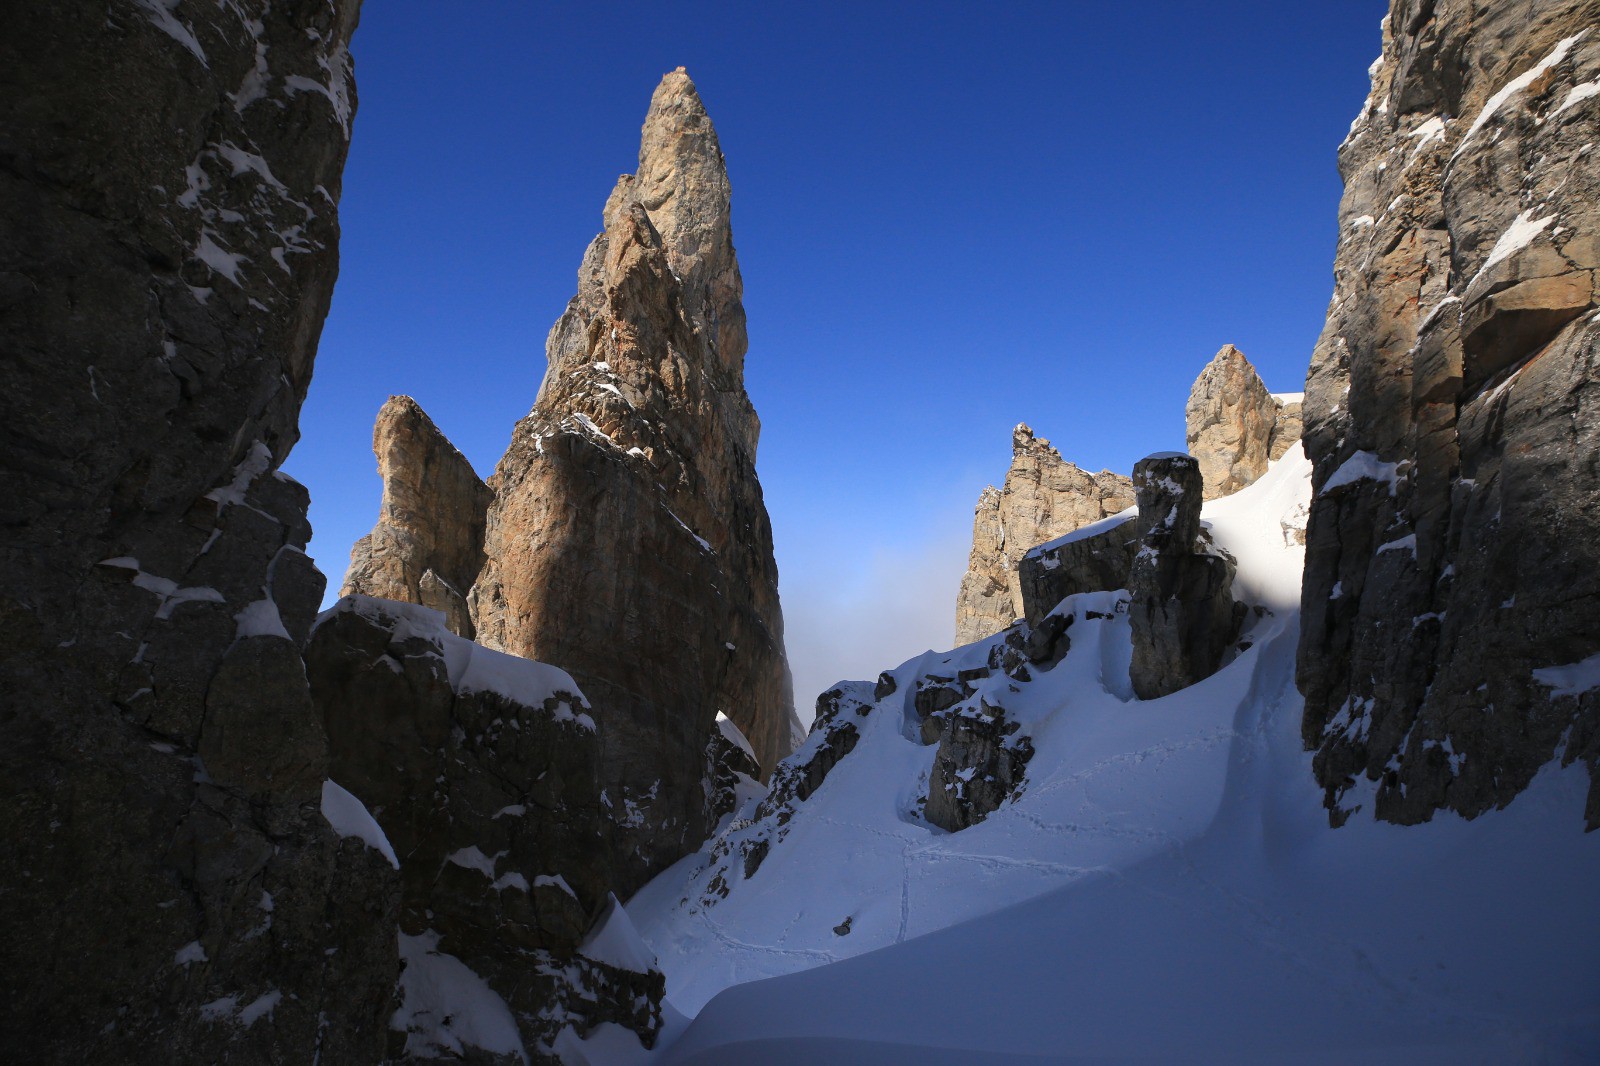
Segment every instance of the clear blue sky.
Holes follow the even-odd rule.
[[[839,675],[866,676],[952,637],[955,588],[969,544],[972,505],[983,486],[1004,477],[1013,424],[1025,420],[1080,466],[1126,472],[1146,452],[1183,447],[1183,403],[1194,376],[1222,343],[1238,344],[1274,391],[1299,391],[1330,292],[1339,189],[1334,152],[1361,105],[1386,3],[1376,0],[1009,4],[534,4],[508,0],[368,2],[354,45],[360,105],[344,184],[342,270],[289,471],[312,489],[315,555],[336,592],[352,543],[375,521],[380,489],[370,448],[371,419],[390,393],[412,394],[486,477],[533,400],[544,368],[543,339],[574,290],[576,268],[617,174],[632,171],[649,94],[664,71],[687,66],[719,132],[733,184],[734,237],[744,276],[750,336],[746,384],[764,424],[758,466],[773,520],[800,707]]]

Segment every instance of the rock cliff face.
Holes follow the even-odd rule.
[[[961,582],[956,609],[956,644],[965,644],[1002,630],[1024,612],[1016,564],[1033,547],[1129,507],[1133,502],[1133,488],[1129,478],[1106,471],[1091,475],[1063,459],[1049,441],[1038,437],[1023,423],[1013,431],[1013,459],[1002,489],[984,488],[975,510],[973,542],[968,569]]]
[[[354,544],[341,595],[362,595],[420,604],[443,612],[451,631],[470,640],[475,635],[466,598],[482,569],[484,529],[492,494],[458,450],[442,434],[418,404],[408,396],[394,396],[381,408],[374,430],[374,448],[384,489],[379,520],[371,533]]]
[[[36,1063],[374,1062],[383,1056],[395,977],[396,875],[389,862],[360,839],[341,837],[319,810],[329,753],[299,658],[324,584],[305,554],[307,493],[274,470],[290,450],[336,272],[337,204],[354,100],[348,47],[357,3],[102,4],[65,1],[10,9],[0,43],[0,349],[6,353],[0,415],[0,672],[6,683],[0,756],[0,925],[0,1026],[10,1058]]]
[[[1300,405],[1298,401],[1281,402],[1269,393],[1251,362],[1232,344],[1223,346],[1194,382],[1186,409],[1187,450],[1199,460],[1206,500],[1229,495],[1256,481],[1266,471],[1269,461],[1277,459],[1300,438]]]
[[[1600,206],[1600,5],[1590,0],[1542,0],[1489,6],[1457,0],[1397,0],[1384,23],[1383,54],[1372,69],[1372,93],[1339,153],[1345,183],[1333,302],[1309,372],[1305,406],[1307,451],[1315,465],[1297,679],[1306,699],[1304,735],[1335,823],[1362,806],[1381,819],[1413,824],[1444,808],[1470,817],[1510,801],[1546,762],[1584,760],[1600,783],[1600,552],[1594,531],[1600,519],[1600,322],[1594,313]],[[1600,826],[1599,782],[1589,792],[1587,825]]]
[[[643,131],[638,174],[622,177],[605,205],[604,228],[583,257],[577,294],[548,337],[548,371],[532,411],[518,426],[493,478],[482,572],[471,595],[478,638],[487,646],[560,665],[578,679],[602,727],[602,778],[619,826],[619,893],[698,845],[705,832],[704,749],[722,711],[749,740],[765,773],[789,750],[792,710],[770,529],[754,467],[759,424],[742,385],[746,339],[741,280],[731,241],[728,182],[717,138],[693,84],[681,70],[666,76],[654,94]]]

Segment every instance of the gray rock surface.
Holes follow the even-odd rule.
[[[1153,699],[1184,688],[1215,673],[1239,631],[1245,609],[1231,598],[1235,563],[1203,537],[1200,522],[1202,482],[1200,462],[1191,456],[1168,453],[1147,457],[1135,465],[1134,482],[1138,495],[1138,546],[1128,579],[1133,650],[1129,673],[1135,694],[1141,699]]]
[[[1030,740],[1018,732],[1019,724],[1008,720],[1002,708],[980,699],[976,708],[963,709],[945,716],[932,771],[924,814],[929,823],[953,833],[982,821],[1022,787],[1025,767],[1033,752]]]
[[[399,930],[463,961],[508,1002],[530,1054],[552,1047],[561,1028],[570,1024],[581,1036],[603,1021],[623,1025],[651,1045],[659,1028],[664,979],[659,972],[638,974],[582,957],[578,947],[607,905],[611,880],[604,838],[612,831],[604,812],[599,775],[600,743],[587,700],[565,672],[481,648],[449,632],[442,614],[415,605],[355,596],[344,598],[320,618],[304,656],[312,693],[328,732],[330,775],[366,803],[400,859],[402,894]]]
[[[420,604],[443,612],[451,631],[470,640],[475,635],[466,598],[482,569],[484,530],[492,493],[411,396],[393,396],[385,403],[376,420],[373,445],[383,483],[380,517],[372,532],[355,543],[340,596],[361,595]]]
[[[1017,563],[1030,548],[1127,508],[1134,500],[1129,478],[1106,471],[1093,475],[1064,460],[1048,440],[1036,437],[1028,425],[1020,424],[1013,430],[1013,458],[1002,488],[985,487],[975,509],[973,542],[968,567],[959,588],[956,612],[956,644],[969,643],[1002,630],[1023,613],[1023,600]]]
[[[1594,314],[1600,207],[1600,99],[1589,89],[1600,75],[1600,6],[1590,0],[1542,0],[1489,6],[1457,0],[1402,0],[1391,7],[1368,98],[1338,156],[1345,183],[1333,300],[1310,367],[1304,411],[1315,493],[1308,528],[1298,681],[1305,698],[1304,736],[1335,824],[1360,807],[1382,819],[1414,824],[1445,808],[1469,817],[1508,803],[1551,761],[1586,761],[1592,778],[1586,823],[1600,826],[1600,693],[1577,680],[1600,652],[1600,471],[1593,458],[1600,453],[1600,325]]]
[[[396,972],[397,876],[378,852],[336,833],[318,809],[328,754],[299,658],[324,582],[304,554],[306,491],[274,470],[290,450],[337,268],[337,205],[354,101],[348,49],[357,3],[104,4],[64,1],[10,7],[0,39],[0,337],[0,673],[6,684],[0,752],[0,974],[0,1026],[8,1059],[24,1063],[375,1062],[383,1056]]]
[[[579,272],[579,290],[548,338],[548,369],[533,410],[518,426],[493,478],[483,570],[471,595],[478,638],[488,646],[559,665],[578,679],[602,725],[602,779],[617,809],[618,894],[625,895],[700,843],[708,829],[702,785],[704,746],[718,712],[726,713],[749,740],[765,773],[790,749],[793,712],[769,522],[754,469],[758,423],[742,384],[746,339],[740,277],[731,241],[728,182],[717,137],[693,84],[682,70],[666,75],[654,94],[642,134],[638,174],[621,178],[604,209],[605,230],[589,247]]]

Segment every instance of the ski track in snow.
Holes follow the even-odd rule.
[[[769,822],[727,829],[727,857],[711,863],[708,850],[666,872],[630,900],[629,911],[666,972],[671,1007],[696,1019],[626,1064],[722,1063],[778,1054],[782,1062],[879,1063],[887,1048],[930,1054],[896,1061],[1018,1062],[1023,1058],[1189,1062],[1201,1047],[1217,1062],[1277,1063],[1311,1051],[1316,1062],[1579,1061],[1600,1037],[1600,925],[1584,887],[1600,882],[1600,834],[1581,834],[1583,770],[1548,770],[1510,808],[1470,823],[1443,813],[1427,826],[1389,827],[1362,810],[1344,830],[1330,830],[1299,734],[1301,699],[1294,682],[1303,547],[1284,544],[1281,521],[1309,504],[1309,463],[1294,450],[1249,489],[1205,505],[1207,528],[1238,561],[1236,595],[1267,610],[1246,623],[1247,648],[1211,678],[1158,701],[1133,700],[1126,681],[1130,631],[1113,592],[1079,597],[1067,658],[1022,686],[979,680],[974,697],[998,698],[1035,747],[1020,794],[976,826],[951,834],[929,827],[917,813],[935,753],[911,729],[914,679],[981,666],[994,638],[943,653],[927,652],[892,671],[897,691],[857,718],[858,743],[775,835]],[[770,837],[770,850],[754,876],[744,879],[739,844],[743,833]],[[705,903],[707,884],[721,870],[729,894]]]

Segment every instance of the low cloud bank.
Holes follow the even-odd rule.
[[[953,536],[892,550],[879,548],[864,562],[808,567],[783,581],[782,596],[788,656],[794,677],[796,705],[803,723],[813,718],[816,696],[842,679],[869,679],[928,649],[946,649],[953,645],[956,595],[971,545]]]

